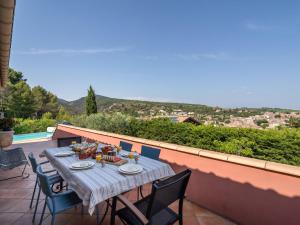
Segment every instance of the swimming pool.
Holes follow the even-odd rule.
[[[52,137],[53,133],[47,132],[39,132],[37,133],[31,133],[25,134],[13,135],[13,141],[16,142],[21,141],[25,141],[35,139],[47,138]]]

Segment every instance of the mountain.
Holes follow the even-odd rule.
[[[96,99],[98,108],[98,112],[120,112],[128,114],[135,116],[145,116],[163,114],[171,114],[175,110],[181,110],[184,112],[193,112],[198,118],[201,114],[202,116],[225,117],[221,119],[227,118],[231,115],[235,116],[244,117],[261,114],[268,111],[275,112],[291,112],[296,110],[279,109],[267,108],[246,108],[226,109],[218,107],[213,107],[204,105],[196,104],[179,103],[155,102],[147,101],[131,100],[112,98],[100,95],[96,95]],[[85,113],[85,97],[72,101],[68,101],[61,99],[58,100],[59,104],[63,106],[68,111],[72,114],[78,114]]]

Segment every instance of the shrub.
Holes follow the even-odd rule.
[[[47,127],[55,126],[56,125],[56,121],[52,119],[43,118],[41,119],[18,119],[16,120],[16,124],[13,129],[14,129],[16,135],[17,134],[31,133],[40,132],[45,132],[47,129]]]
[[[295,165],[300,165],[300,129],[292,128],[287,128],[263,130],[244,128],[234,128],[202,125],[196,126],[192,124],[184,123],[174,123],[167,119],[161,119],[144,120],[138,119],[119,113],[111,114],[99,113],[88,116],[84,115],[78,116],[73,118],[72,123],[77,126],[132,136],[183,145],[233,154],[260,159],[268,160]]]

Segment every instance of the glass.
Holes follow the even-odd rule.
[[[138,165],[138,161],[140,157],[140,156],[137,152],[134,157],[136,165],[137,163]]]
[[[128,159],[129,157],[131,164],[132,162],[132,161],[134,158],[134,153],[130,152],[128,155]]]
[[[120,151],[123,149],[119,146],[116,146],[117,154],[119,157]]]
[[[102,158],[103,157],[99,154],[100,155],[96,155],[96,162],[99,163],[101,162]]]

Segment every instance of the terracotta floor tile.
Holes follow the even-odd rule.
[[[13,224],[16,221],[25,214],[23,213],[0,213],[0,224],[3,225],[9,225]]]
[[[204,225],[234,225],[234,223],[232,223],[232,222],[225,219],[219,216],[215,215],[211,215],[209,216],[198,216],[197,219],[199,223],[199,224]]]

